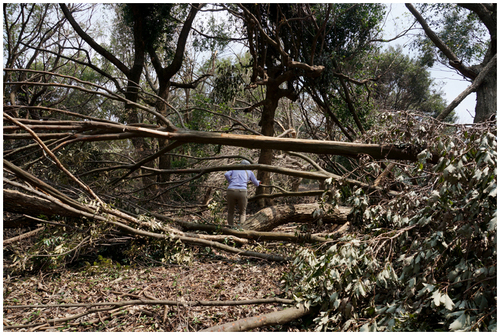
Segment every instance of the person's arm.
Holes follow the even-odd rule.
[[[250,179],[255,186],[259,186],[260,185],[260,181],[258,180],[257,179],[252,171],[249,171]]]
[[[232,171],[227,171],[224,175],[226,179],[230,184],[231,180]]]

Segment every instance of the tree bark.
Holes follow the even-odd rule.
[[[497,59],[496,54],[493,59],[489,62],[493,62],[495,63],[491,66],[491,70],[487,70],[486,75],[483,80],[483,81],[478,87],[476,91],[476,103],[475,112],[474,123],[484,122],[489,120],[496,115],[497,109]]]
[[[54,201],[50,201],[36,196],[28,195],[12,190],[4,189],[3,191],[4,203],[3,201],[4,211],[8,212],[24,214],[37,215],[43,214],[48,216],[59,215],[66,217],[80,217],[77,213],[68,210],[58,205],[58,203]]]
[[[260,123],[262,125],[261,132],[264,136],[274,137],[274,118],[280,97],[274,92],[277,88],[267,85],[266,95],[266,99],[264,103],[264,106]],[[262,148],[260,154],[258,162],[260,164],[272,165],[273,155],[273,150],[268,148]],[[269,172],[259,170],[257,176],[257,177],[263,185],[271,185],[271,176]],[[260,208],[264,208],[266,206],[271,206],[275,203],[270,199],[265,199],[263,198],[258,201]],[[270,189],[263,186],[256,189],[256,195],[266,194],[270,194]]]
[[[306,309],[302,304],[297,307],[293,307],[280,311],[273,312],[268,314],[247,318],[224,324],[212,327],[202,330],[204,332],[240,332],[271,325],[282,325],[311,313],[312,309]]]
[[[283,241],[299,243],[306,242],[315,242],[320,243],[331,242],[333,236],[337,236],[345,232],[349,227],[348,222],[336,229],[333,233],[325,234],[302,234],[278,232],[262,232],[251,230],[247,230],[235,229],[217,225],[203,224],[189,222],[182,220],[169,218],[171,220],[180,225],[187,230],[195,230],[211,232],[218,232],[250,240],[263,241]],[[156,217],[168,220],[165,216],[157,214],[152,215]],[[321,235],[330,235],[326,237],[320,236]]]
[[[483,60],[482,64],[473,66],[465,66],[463,63],[453,52],[437,35],[430,27],[422,16],[412,4],[407,3],[406,6],[412,14],[421,25],[425,33],[438,49],[448,58],[450,66],[454,67],[463,75],[471,80],[475,81],[485,67],[490,66],[485,76],[477,81],[477,93],[474,123],[482,122],[486,121],[496,114],[497,110],[496,91],[497,76],[496,57],[497,40],[496,13],[496,5],[494,10],[490,11],[482,4],[467,4],[459,5],[476,13],[489,31],[491,37],[488,50]],[[448,114],[459,102],[465,98],[465,93],[469,94],[474,90],[470,89],[463,92],[463,94],[453,101],[451,105],[446,108]]]
[[[286,205],[269,207],[263,209],[253,216],[246,220],[243,226],[245,229],[259,231],[269,231],[281,225],[292,222],[304,223],[313,222],[321,218],[324,223],[333,223],[342,224],[346,222],[351,209],[347,207],[342,207],[334,208],[328,205],[326,205],[323,211],[318,204],[301,204],[297,205]]]
[[[108,134],[84,134],[78,133],[65,135],[72,137],[68,142],[89,141],[100,141],[119,140],[136,137],[166,138],[185,143],[213,144],[243,147],[253,149],[269,149],[330,155],[339,155],[351,157],[358,157],[362,155],[368,155],[376,159],[387,159],[417,161],[417,156],[422,149],[406,145],[385,145],[356,143],[288,138],[281,138],[265,136],[231,134],[206,132],[180,129],[175,131],[170,131],[160,127],[153,129],[141,127],[90,121],[81,121],[82,127],[104,130],[109,130]],[[434,154],[429,163],[437,163],[439,158]],[[31,135],[22,134],[24,138],[31,138]]]

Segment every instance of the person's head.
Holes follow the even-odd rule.
[[[242,160],[241,163],[243,165],[250,165],[250,162],[247,160]]]

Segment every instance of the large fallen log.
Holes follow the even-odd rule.
[[[65,208],[62,204],[56,201],[51,201],[38,196],[25,194],[15,190],[3,189],[3,196],[4,200],[3,205],[4,211],[15,213],[35,215],[36,216],[42,214],[47,216],[51,216],[55,214],[66,217],[80,217],[81,215]]]
[[[322,243],[333,241],[333,237],[336,237],[343,233],[350,228],[348,222],[342,225],[338,225],[332,232],[319,234],[285,233],[287,232],[266,232],[250,230],[236,229],[218,225],[204,224],[191,222],[158,214],[152,213],[152,215],[158,218],[174,222],[180,225],[183,229],[222,233],[227,235],[250,240],[261,241],[283,241],[300,243],[305,242],[311,243],[315,242]],[[217,236],[225,236],[223,235],[214,235]]]
[[[292,222],[303,223],[312,223],[321,218],[323,223],[331,223],[342,224],[348,221],[348,215],[352,209],[348,207],[339,206],[335,208],[330,205],[325,205],[321,209],[319,204],[314,203],[312,204],[284,205],[268,207],[261,210],[251,217],[247,219],[243,225],[244,229],[259,231],[269,231],[281,225]]]

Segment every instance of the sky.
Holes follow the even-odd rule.
[[[440,87],[445,96],[444,97],[448,104],[450,103],[471,84],[469,81],[464,80],[462,75],[458,74],[457,71],[448,68],[436,62],[433,68],[430,69],[431,76]],[[410,26],[413,21],[413,17],[403,3],[386,3],[391,6],[391,10],[388,14],[386,34],[383,38],[390,38],[395,36],[395,31],[399,32]],[[455,112],[458,117],[457,123],[466,124],[473,123],[473,119],[475,114],[476,94],[472,93],[455,108]],[[411,55],[408,45],[409,39],[401,39],[391,43],[402,46],[405,53]],[[419,29],[420,27],[417,23]]]

